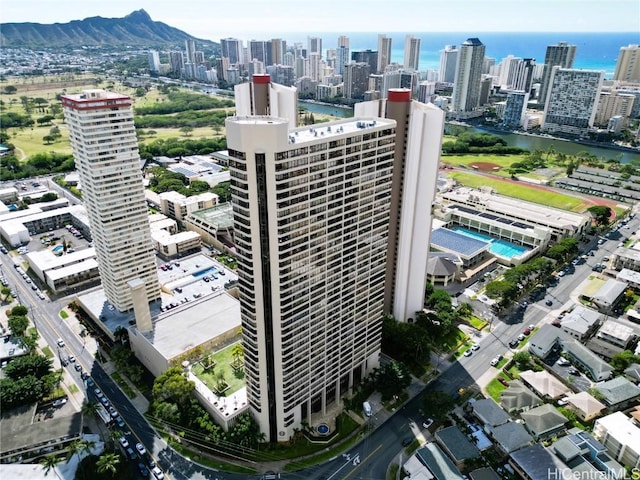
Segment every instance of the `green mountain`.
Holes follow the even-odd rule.
[[[146,11],[141,9],[121,18],[114,18],[92,17],[81,20],[75,20],[68,23],[43,24],[33,23],[0,23],[0,47],[23,48],[98,46],[116,46],[120,45],[139,46],[164,46],[179,45],[184,48],[184,40],[191,39],[213,46],[213,42],[197,39],[180,30],[161,22],[153,21]]]

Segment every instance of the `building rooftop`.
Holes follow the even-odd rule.
[[[577,409],[584,413],[586,418],[596,415],[607,407],[587,392],[583,392],[567,396],[567,401]]]
[[[610,380],[598,383],[595,385],[595,389],[603,396],[603,400],[607,405],[612,406],[629,401],[640,396],[640,388],[623,376],[619,376]]]
[[[528,370],[520,373],[520,378],[533,388],[538,394],[554,399],[571,392],[571,390],[548,372],[543,370],[538,372]]]
[[[634,335],[634,329],[628,326],[616,321],[612,319],[607,319],[602,325],[598,331],[597,336],[611,337],[619,340],[626,343],[631,340]]]
[[[501,392],[501,405],[509,412],[518,411],[524,409],[533,407],[542,403],[542,401],[536,394],[526,387],[523,383],[518,380],[509,382],[509,387]]]
[[[581,305],[578,305],[568,314],[561,320],[562,328],[567,328],[581,335],[585,335],[590,329],[600,321],[601,315],[599,312],[589,309]]]
[[[640,284],[640,273],[633,270],[626,268],[622,268],[618,273],[616,277],[619,280],[628,283],[636,284],[636,285]]]
[[[430,242],[431,242],[431,247],[460,255],[464,258],[471,258],[489,249],[491,243],[480,240],[471,237],[445,228],[440,228],[432,231]]]
[[[561,428],[569,420],[563,415],[551,404],[544,404],[521,413],[521,417],[525,422],[526,427],[534,436],[542,436],[546,433]]]
[[[223,203],[216,206],[190,213],[189,217],[196,219],[220,229],[233,227],[233,211],[230,203]]]
[[[485,468],[481,468],[471,471],[469,474],[472,480],[500,480],[500,478],[497,474],[492,468],[488,467],[483,467]]]
[[[599,425],[605,428],[608,434],[631,449],[635,452],[640,452],[640,428],[634,424],[632,420],[622,412],[618,411],[597,420],[593,431],[597,433]]]
[[[599,379],[613,371],[613,368],[599,357],[592,352],[586,347],[577,341],[573,340],[567,340],[563,342],[563,349],[575,358],[587,368],[591,371],[595,378]]]
[[[629,286],[624,282],[613,279],[608,279],[596,293],[592,298],[592,301],[596,304],[602,307],[608,307],[614,304],[624,293]]]
[[[443,445],[444,445],[456,462],[462,461],[478,457],[480,453],[479,449],[455,426],[450,426],[437,431],[435,434],[436,439]]]
[[[480,421],[486,425],[493,426],[504,424],[510,420],[510,416],[491,398],[476,400],[472,405],[474,414],[480,419]]]
[[[424,465],[426,465],[436,480],[464,480],[463,476],[457,468],[444,452],[440,449],[436,443],[430,442],[423,447],[417,450],[415,454]]]
[[[534,440],[522,424],[514,422],[508,422],[493,428],[491,433],[495,441],[499,443],[504,451],[508,453],[512,452],[531,444]]]
[[[551,478],[561,479],[567,467],[557,456],[539,444],[534,444],[511,453],[511,458],[518,468],[526,474],[526,478],[533,480],[548,480]],[[556,477],[549,477],[553,472],[557,472]]]

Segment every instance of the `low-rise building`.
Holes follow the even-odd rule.
[[[626,283],[624,282],[613,279],[608,279],[605,283],[595,294],[591,299],[591,303],[600,311],[604,313],[610,313],[622,299],[628,287]]]
[[[435,480],[465,480],[460,471],[444,452],[443,452],[435,442],[431,442],[416,451],[414,456],[420,463],[414,467],[419,467],[419,465],[426,467],[427,471],[417,468],[407,469],[407,463],[403,468],[409,473],[411,478],[422,478],[426,480],[434,479]]]
[[[568,419],[563,415],[551,404],[545,404],[521,413],[521,417],[525,422],[525,427],[536,440],[547,438],[556,434],[563,430]]]
[[[491,398],[487,398],[483,399],[477,400],[471,404],[472,408],[474,414],[484,426],[496,427],[497,426],[506,423],[510,420],[510,416]]]
[[[498,449],[505,454],[509,454],[533,443],[534,441],[533,437],[530,435],[522,424],[515,422],[509,422],[490,429],[490,434],[495,442]]]
[[[521,478],[528,480],[539,480],[562,479],[564,474],[567,470],[566,465],[553,453],[539,444],[535,444],[528,447],[522,448],[511,453],[509,463]]]
[[[611,344],[619,347],[623,349],[627,348],[636,335],[634,329],[617,321],[612,319],[607,319],[602,325],[597,332],[596,337]]]
[[[206,192],[188,197],[179,193],[174,191],[160,193],[158,196],[161,212],[169,217],[174,219],[179,222],[184,222],[191,213],[212,207],[218,204],[218,195],[210,192]]]
[[[611,264],[612,269],[617,270],[628,269],[633,271],[640,272],[640,250],[635,249],[633,248],[619,247],[612,253]]]
[[[536,394],[526,387],[523,383],[518,380],[514,380],[509,383],[509,387],[501,392],[501,404],[504,409],[511,414],[528,410],[542,404],[543,402]]]
[[[451,458],[458,468],[463,468],[466,461],[476,458],[480,456],[480,451],[455,425],[438,430],[435,434],[435,438],[439,445]]]
[[[622,412],[615,412],[595,421],[593,432],[594,437],[604,445],[610,455],[624,466],[630,468],[636,468],[640,467],[640,428],[628,417]]]
[[[571,392],[570,389],[548,372],[543,370],[538,372],[528,370],[520,373],[520,379],[538,395],[543,398],[554,400]]]
[[[609,456],[605,447],[587,432],[575,428],[570,431],[568,435],[559,439],[550,447],[558,458],[566,464],[572,475],[565,475],[564,478],[592,478],[621,479],[626,478],[626,472],[623,466]]]
[[[619,376],[615,378],[596,384],[594,388],[600,393],[602,400],[609,410],[621,410],[631,405],[640,395],[640,388],[623,376]]]
[[[602,381],[610,378],[613,368],[599,357],[592,352],[586,347],[580,343],[574,340],[570,340],[563,342],[563,349],[571,359],[573,363],[588,373],[592,380],[597,381]]]
[[[574,412],[578,418],[585,422],[589,422],[601,414],[605,410],[606,406],[594,397],[588,393],[583,391],[566,397],[567,402],[566,408]]]
[[[589,309],[581,305],[578,305],[568,314],[561,320],[561,330],[570,336],[583,342],[593,334],[600,324],[602,316],[599,312]]]

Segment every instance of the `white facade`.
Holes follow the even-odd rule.
[[[544,112],[542,131],[549,133],[561,133],[575,135],[584,135],[590,127],[593,127],[600,93],[605,72],[601,71],[570,69],[554,67],[549,78],[549,87]]]
[[[389,224],[389,211],[396,122],[383,119],[353,119],[291,130],[285,120],[272,117],[232,117],[226,123],[232,182],[235,240],[237,249],[242,326],[246,368],[247,394],[250,407],[268,441],[288,441],[303,420],[311,424],[326,417],[331,406],[378,365],[383,307],[385,264]]]
[[[458,53],[458,49],[453,45],[447,45],[440,53],[440,66],[439,70],[438,81],[446,83],[453,83],[455,79],[455,73]]]
[[[234,86],[235,94],[236,112],[237,116],[268,115],[287,119],[292,126],[296,126],[298,117],[297,89],[294,87],[288,87],[271,82],[270,75],[254,75],[251,82]]]
[[[594,437],[604,445],[610,455],[625,466],[631,468],[636,468],[640,466],[640,428],[633,423],[632,419],[628,417],[622,412],[616,412],[596,420],[593,432]]]
[[[382,34],[378,34],[378,50],[377,69],[377,73],[383,73],[388,65],[391,61],[392,49],[392,39]]]
[[[90,222],[102,283],[107,299],[120,311],[130,310],[133,306],[128,281],[139,277],[145,283],[148,301],[160,299],[160,289],[149,225],[130,97],[102,90],[87,90],[80,94],[62,96],[62,104],[75,160],[82,184],[84,200]]]
[[[613,78],[614,80],[618,80],[630,82],[640,82],[640,46],[636,44],[631,44],[626,47],[621,47],[620,50]]]

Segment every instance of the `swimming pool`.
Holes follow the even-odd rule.
[[[195,278],[201,278],[208,275],[216,273],[217,275],[217,268],[213,267],[194,273],[193,276]]]
[[[57,245],[52,250],[54,253],[58,253],[62,251],[64,248],[64,246],[62,245]]]
[[[514,257],[519,256],[531,250],[530,249],[504,240],[492,238],[492,237],[460,227],[454,227],[452,230],[470,237],[490,243],[490,252],[498,256],[510,259]]]

